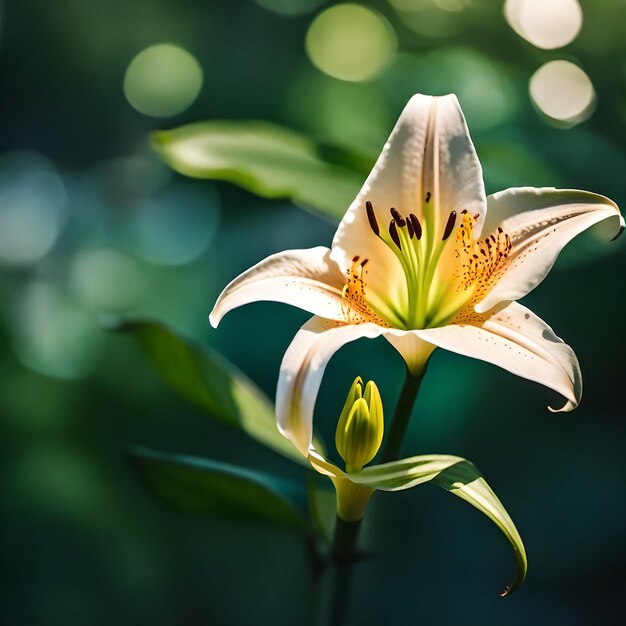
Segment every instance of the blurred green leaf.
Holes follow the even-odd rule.
[[[317,146],[308,138],[288,129],[267,123],[252,122],[209,121],[185,126],[173,130],[156,132],[153,136],[153,147],[166,163],[181,174],[193,177],[229,181],[265,198],[282,198],[291,200],[333,220],[340,220],[362,185],[365,175],[345,166],[346,160],[342,157],[343,165],[335,164],[323,159]],[[333,152],[325,150],[327,156]],[[358,170],[364,166],[359,162]]]
[[[377,489],[387,491],[403,490],[429,481],[468,502],[494,522],[507,538],[513,548],[517,565],[517,571],[513,583],[504,589],[501,595],[506,596],[516,589],[524,580],[527,569],[527,558],[522,540],[513,522],[500,501],[474,465],[463,458],[449,455],[426,455],[413,457],[363,469],[360,473],[348,476],[351,481]]]
[[[305,494],[298,492],[297,487],[265,474],[217,461],[184,455],[163,453],[135,447],[131,455],[133,463],[153,493],[170,505],[187,513],[243,521],[259,522],[306,530],[307,524],[301,508],[306,502]]]
[[[115,329],[132,334],[136,338],[149,360],[164,380],[182,396],[221,421],[240,429],[259,442],[298,463],[306,465],[306,460],[277,429],[272,403],[257,386],[233,365],[215,351],[202,348],[185,339],[164,325],[153,321],[137,320],[121,324]]]
[[[323,536],[329,539],[331,538],[335,522],[336,514],[336,493],[334,489],[330,488],[330,483],[326,480],[319,480],[321,475],[311,472],[308,477],[307,483],[308,505],[310,516],[315,526]]]

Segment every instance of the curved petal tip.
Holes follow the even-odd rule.
[[[213,310],[209,315],[208,319],[210,324],[213,328],[217,328],[221,319],[221,317],[217,316]]]
[[[550,412],[555,413],[559,413],[563,412],[565,413],[573,411],[578,405],[579,401],[574,402],[569,399],[564,406],[558,409],[556,409],[550,406],[547,407]]]

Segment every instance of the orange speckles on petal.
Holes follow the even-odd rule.
[[[343,289],[342,296],[343,300],[342,309],[346,323],[357,324],[371,322],[388,328],[389,324],[373,311],[367,302],[365,292],[366,285],[365,278],[367,274],[365,267],[369,259],[364,259],[359,262],[360,256],[355,256],[351,267],[348,271],[348,278],[346,284]]]
[[[486,295],[505,270],[512,247],[511,237],[500,227],[493,233],[481,240],[474,240],[473,235],[475,219],[464,212],[462,222],[457,229],[456,240],[457,244],[456,253],[458,262],[457,269],[457,292],[472,292],[466,306],[469,310]],[[457,317],[457,321],[463,319],[463,310]]]

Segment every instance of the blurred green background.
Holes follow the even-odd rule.
[[[203,119],[260,119],[288,126],[359,157],[365,173],[411,93],[458,94],[484,167],[488,192],[523,185],[576,187],[602,193],[623,205],[626,198],[626,3],[612,0],[573,1],[506,3],[489,0],[378,0],[336,8],[321,0],[81,0],[3,0],[0,6],[0,261],[2,560],[1,623],[14,625],[135,624],[302,624],[308,609],[306,551],[296,534],[266,527],[190,518],[169,510],[147,493],[126,459],[131,444],[210,457],[301,479],[305,474],[273,453],[188,406],[157,378],[131,339],[101,330],[120,316],[144,315],[159,319],[226,355],[273,397],[281,355],[308,314],[280,304],[257,303],[231,313],[216,332],[206,318],[218,293],[231,278],[268,254],[285,249],[329,244],[335,225],[284,201],[264,200],[226,183],[191,180],[169,171],[149,149],[148,132]],[[549,391],[485,364],[436,351],[405,446],[410,453],[454,453],[475,461],[510,512],[526,543],[529,560],[528,582],[506,601],[496,595],[512,570],[510,549],[495,527],[469,506],[431,487],[374,498],[364,536],[374,556],[356,574],[352,624],[624,624],[625,536],[623,380],[624,243],[607,244],[592,234],[571,245],[545,282],[524,301],[575,348],[586,384],[582,405],[574,414],[549,414],[545,406],[555,398]],[[344,348],[327,368],[315,416],[328,442],[348,386],[356,374],[377,380],[389,413],[402,383],[402,360],[384,340],[362,341]]]

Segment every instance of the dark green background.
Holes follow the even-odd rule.
[[[452,25],[446,36],[419,36],[404,26],[390,5],[382,1],[365,3],[380,10],[396,28],[403,56],[368,84],[340,83],[317,72],[306,58],[303,41],[313,14],[286,19],[249,1],[151,0],[4,0],[0,30],[0,173],[4,186],[43,155],[65,185],[67,222],[52,252],[33,266],[0,265],[0,483],[3,489],[1,623],[14,625],[93,625],[300,624],[307,611],[306,551],[296,535],[268,528],[187,518],[165,508],[146,493],[124,457],[130,445],[195,454],[300,478],[304,472],[179,401],[151,371],[131,339],[91,330],[93,364],[64,379],[53,365],[82,350],[79,339],[69,348],[59,339],[48,375],[26,366],[23,354],[34,330],[24,327],[24,308],[37,284],[64,299],[95,325],[119,314],[142,314],[161,319],[225,354],[273,396],[281,355],[308,314],[282,305],[261,303],[232,312],[215,331],[206,318],[220,289],[235,275],[268,254],[284,249],[329,244],[335,227],[287,203],[262,200],[226,184],[191,181],[167,172],[149,152],[147,132],[202,119],[260,119],[278,122],[369,155],[376,155],[407,98],[414,92],[458,92],[483,163],[489,192],[511,185],[555,185],[590,189],[624,203],[626,100],[625,4],[618,0],[582,1],[585,20],[580,38],[562,51],[540,51],[518,37],[503,20],[500,1],[476,0],[464,12],[447,16]],[[352,624],[610,625],[623,623],[625,537],[623,373],[624,242],[609,247],[590,237],[572,246],[541,286],[524,301],[574,347],[582,366],[586,394],[574,414],[550,414],[545,407],[556,398],[545,389],[488,365],[436,351],[405,447],[409,453],[450,453],[469,458],[480,468],[517,523],[530,557],[527,583],[506,601],[496,595],[513,570],[509,547],[496,529],[471,507],[432,487],[374,498],[364,537],[374,556],[356,575]],[[127,63],[144,47],[169,40],[192,52],[204,69],[201,97],[182,115],[162,121],[142,116],[129,106],[121,88]],[[328,442],[346,390],[356,374],[377,380],[389,413],[401,385],[402,360],[383,339],[347,345],[331,362],[323,383],[315,417]],[[556,128],[535,111],[527,95],[528,79],[540,64],[554,58],[576,59],[589,74],[599,97],[592,119],[572,129]],[[134,259],[142,288],[130,300],[109,307],[86,304],[76,295],[71,273],[78,253],[95,245],[113,248]],[[209,245],[193,262],[172,266],[148,262],[127,227],[152,202],[178,212],[162,246],[193,236],[194,229],[215,229]],[[489,115],[489,81],[472,97],[472,75],[489,74],[508,96],[504,119],[495,125]],[[43,299],[35,324],[44,326],[55,313]],[[117,278],[93,274],[91,282],[105,281],[115,291]],[[62,328],[72,338],[73,325]]]

